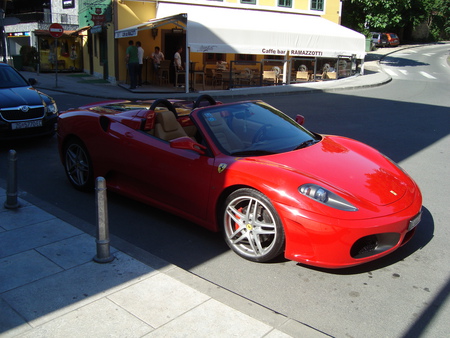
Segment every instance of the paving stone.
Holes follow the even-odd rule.
[[[113,263],[101,264],[90,262],[73,268],[9,291],[2,294],[2,298],[6,301],[34,327],[56,318],[108,295],[150,277],[157,272],[151,268],[122,253],[118,253]]]
[[[244,337],[248,338],[255,337],[263,337],[271,331],[272,327],[237,311],[213,299],[211,299],[206,302],[150,333],[145,337],[213,337],[218,338],[222,337],[226,338],[231,337]]]
[[[41,247],[36,250],[57,264],[65,269],[68,269],[85,263],[91,261],[96,254],[96,238],[84,233],[83,234],[63,240]],[[115,248],[111,247],[110,251],[112,255],[117,251]]]
[[[20,336],[22,338],[30,337],[31,338],[66,337],[118,337],[122,338],[133,337],[141,337],[154,329],[107,299],[103,298],[85,306],[77,309],[31,330]]]
[[[35,206],[29,205],[25,205],[25,207],[21,201],[21,207],[14,209],[6,209],[2,215],[2,227],[8,230],[15,229],[34,224],[39,223],[53,219],[56,217],[52,215]]]
[[[59,272],[64,270],[40,254],[33,250],[28,251],[6,257],[0,259],[0,293],[13,289]]]
[[[26,226],[0,233],[0,242],[3,244],[0,247],[0,258],[42,246],[64,239],[78,235],[83,233],[83,232],[57,218],[53,218],[53,219],[43,222]]]
[[[31,329],[31,326],[26,323],[23,318],[2,299],[0,297],[0,335],[2,338],[11,337],[15,337]]]
[[[194,308],[209,299],[209,297],[198,291],[164,274],[158,274],[139,283],[128,287],[116,293],[110,295],[107,297],[147,323],[156,328],[172,320],[178,316]]]

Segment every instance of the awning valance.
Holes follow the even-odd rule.
[[[150,29],[157,28],[164,25],[172,23],[182,28],[186,28],[186,14],[178,14],[162,18],[158,18],[150,20],[146,22],[115,31],[115,38],[120,38],[133,37],[138,35],[138,31]]]
[[[47,30],[34,30],[33,33],[37,36],[51,36],[50,32]],[[75,31],[73,30],[65,30],[62,36],[71,36]]]
[[[72,33],[70,34],[73,36],[77,36],[85,34],[87,31],[91,29],[91,26],[85,26],[83,27],[82,27],[76,30]]]

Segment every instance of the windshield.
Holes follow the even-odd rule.
[[[21,75],[12,68],[8,67],[0,67],[0,88],[7,88],[20,87],[29,86],[29,85],[24,79]]]
[[[321,139],[319,136],[308,131],[282,112],[261,101],[249,102],[228,105],[221,105],[213,106],[201,112],[200,117],[209,130],[215,143],[226,154],[234,156],[254,156],[281,153],[309,146],[317,142]]]

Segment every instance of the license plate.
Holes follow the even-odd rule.
[[[42,125],[42,120],[34,120],[30,121],[25,121],[13,123],[12,122],[11,127],[13,130],[20,129],[30,128],[37,127],[41,127]]]
[[[412,219],[411,219],[409,223],[408,230],[409,231],[413,229],[418,225],[421,220],[421,218],[422,212],[419,213],[419,214]]]

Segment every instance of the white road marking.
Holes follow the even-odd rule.
[[[385,68],[386,73],[390,74],[389,75],[397,77],[399,75],[397,74],[393,71],[391,69],[387,68],[386,70]]]
[[[423,76],[430,79],[435,79],[437,78],[423,71],[418,72]]]
[[[400,72],[404,75],[408,75],[408,71],[404,69],[399,69],[399,73]]]

